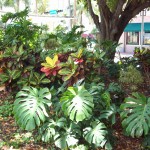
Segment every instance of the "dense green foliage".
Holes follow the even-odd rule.
[[[3,23],[8,23],[6,22],[11,21],[11,23],[7,25],[5,29],[1,29],[2,31],[2,37],[0,43],[1,43],[0,50],[1,53],[0,58],[0,67],[3,71],[2,75],[1,73],[0,75],[0,79],[1,77],[0,83],[3,84],[9,85],[10,90],[14,89],[18,90],[19,88],[20,90],[23,85],[28,85],[37,86],[51,82],[47,79],[46,79],[44,75],[41,76],[38,72],[40,66],[41,60],[40,60],[42,49],[41,44],[42,40],[40,36],[44,31],[44,27],[39,27],[33,24],[31,21],[27,20],[28,8],[23,11],[15,14],[9,13],[5,14],[2,18]]]
[[[130,85],[130,89],[134,91],[135,90],[136,90],[138,85],[139,85],[143,82],[143,78],[140,72],[141,71],[139,71],[133,66],[131,65],[129,66],[123,70],[120,71],[120,76],[119,81],[122,83]]]
[[[118,44],[111,41],[106,41],[102,43],[102,51],[97,48],[97,42],[94,36],[88,35],[85,38],[80,30],[80,26],[73,27],[71,31],[64,31],[59,25],[53,33],[49,33],[47,29],[35,25],[27,19],[28,9],[15,14],[8,13],[2,17],[3,22],[7,22],[8,20],[12,20],[11,24],[7,24],[6,28],[1,29],[0,42],[1,42],[0,53],[0,86],[5,85],[7,90],[11,91],[15,100],[13,104],[6,101],[0,108],[0,115],[4,116],[3,110],[8,116],[13,114],[17,124],[22,130],[31,131],[38,141],[42,141],[60,149],[81,150],[93,150],[98,148],[113,149],[115,138],[113,132],[114,125],[118,124],[120,117],[122,120],[122,126],[125,131],[126,135],[134,137],[148,136],[149,132],[149,124],[150,120],[149,115],[149,95],[137,93],[138,88],[135,88],[145,82],[144,74],[140,72],[143,68],[142,62],[145,64],[142,58],[149,54],[137,55],[131,59],[122,59],[116,63],[112,63],[112,60],[107,57],[110,47],[115,51]],[[134,87],[135,93],[132,94],[132,88],[125,88],[129,86]]]

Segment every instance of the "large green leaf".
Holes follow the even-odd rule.
[[[39,129],[39,133],[41,137],[42,141],[46,142],[50,142],[53,138],[53,137],[55,134],[55,123],[51,118],[48,122],[44,123],[42,127]]]
[[[38,90],[36,88],[30,87],[24,87],[21,91],[17,93],[15,102],[14,103],[14,115],[17,122],[23,129],[28,130],[32,130],[36,128],[36,126],[40,126],[41,122],[44,122],[46,118],[47,117],[48,117],[47,109],[46,108],[51,105],[51,100],[50,102],[51,97],[51,93],[49,92],[48,88],[45,88]]]
[[[60,133],[56,134],[54,138],[55,142],[55,145],[61,149],[64,149],[68,147],[76,145],[78,142],[78,141],[75,137],[74,135],[66,134],[65,133],[59,134]]]
[[[83,135],[86,141],[90,143],[91,144],[95,144],[98,148],[99,146],[102,147],[106,144],[107,141],[106,136],[107,132],[106,128],[104,124],[98,121],[95,121],[91,123],[91,126],[93,127],[88,127],[83,130],[84,131],[84,135]]]
[[[143,134],[147,135],[149,131],[150,125],[150,97],[148,98],[146,97],[142,94],[137,93],[133,93],[132,96],[134,97],[129,97],[125,99],[125,103],[121,105],[121,109],[124,111],[121,114],[122,120],[123,118],[122,124],[124,128],[125,128],[127,133],[133,137],[139,137],[143,135]]]
[[[39,130],[39,134],[41,137],[42,141],[47,142],[51,142],[54,138],[55,134],[56,136],[56,130],[57,132],[60,128],[60,130],[64,128],[66,126],[67,122],[65,118],[61,118],[55,121],[51,119],[48,120],[48,122],[44,123]]]
[[[116,115],[118,111],[118,110],[115,104],[112,104],[108,109],[104,110],[101,111],[101,115],[100,115],[99,119],[107,119],[109,122],[110,120],[112,125],[116,123]]]
[[[66,115],[72,120],[74,120],[78,122],[91,117],[93,108],[94,106],[93,102],[93,98],[87,90],[82,86],[77,86],[79,87],[69,87],[66,92],[65,92],[61,98],[62,106],[62,108]]]

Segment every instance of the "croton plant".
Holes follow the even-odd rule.
[[[80,78],[81,73],[83,78],[83,63],[84,61],[82,57],[83,49],[78,49],[80,50],[74,53],[59,54],[55,54],[53,58],[47,57],[46,58],[46,62],[45,62],[40,65],[44,66],[41,68],[41,71],[45,73],[46,76],[50,78],[56,76],[60,78],[64,81],[66,81],[70,80],[70,82],[74,83],[79,78]]]
[[[46,57],[46,63],[44,63],[40,64],[44,67],[41,68],[41,71],[45,73],[46,76],[52,76],[50,75],[56,76],[58,72],[58,71],[60,68],[59,64],[60,62],[58,59],[58,55],[55,55],[53,59],[49,58],[51,57]]]

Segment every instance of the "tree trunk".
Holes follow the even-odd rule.
[[[109,7],[107,6],[106,1],[107,0],[98,0],[97,2],[100,14],[99,15],[99,16],[94,13],[92,6],[91,0],[87,0],[88,6],[89,11],[94,22],[100,34],[100,36],[101,42],[106,40],[111,41],[118,43],[121,36],[126,26],[130,20],[134,17],[140,12],[144,9],[150,7],[150,0],[148,0],[144,2],[137,2],[137,0],[134,0],[126,2],[125,0],[118,0],[118,2],[115,7],[114,11],[111,11]],[[115,54],[115,50],[114,52],[110,50],[110,55],[107,56],[111,59],[114,59]],[[101,18],[101,22],[100,20]]]

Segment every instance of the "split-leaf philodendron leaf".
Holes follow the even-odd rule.
[[[89,92],[82,86],[77,86],[79,87],[69,87],[66,92],[65,92],[61,98],[62,106],[62,108],[64,112],[70,119],[74,121],[75,120],[76,122],[83,121],[83,120],[91,117],[93,108],[94,106],[93,102],[93,98]]]
[[[46,107],[50,106],[51,104],[51,94],[48,89],[49,88],[44,88],[39,90],[35,88],[31,87],[24,87],[21,91],[17,93],[15,102],[14,103],[14,115],[16,120],[20,127],[21,127],[26,130],[30,131],[35,129],[36,127],[41,125],[41,122],[44,122],[45,120],[48,115]]]

